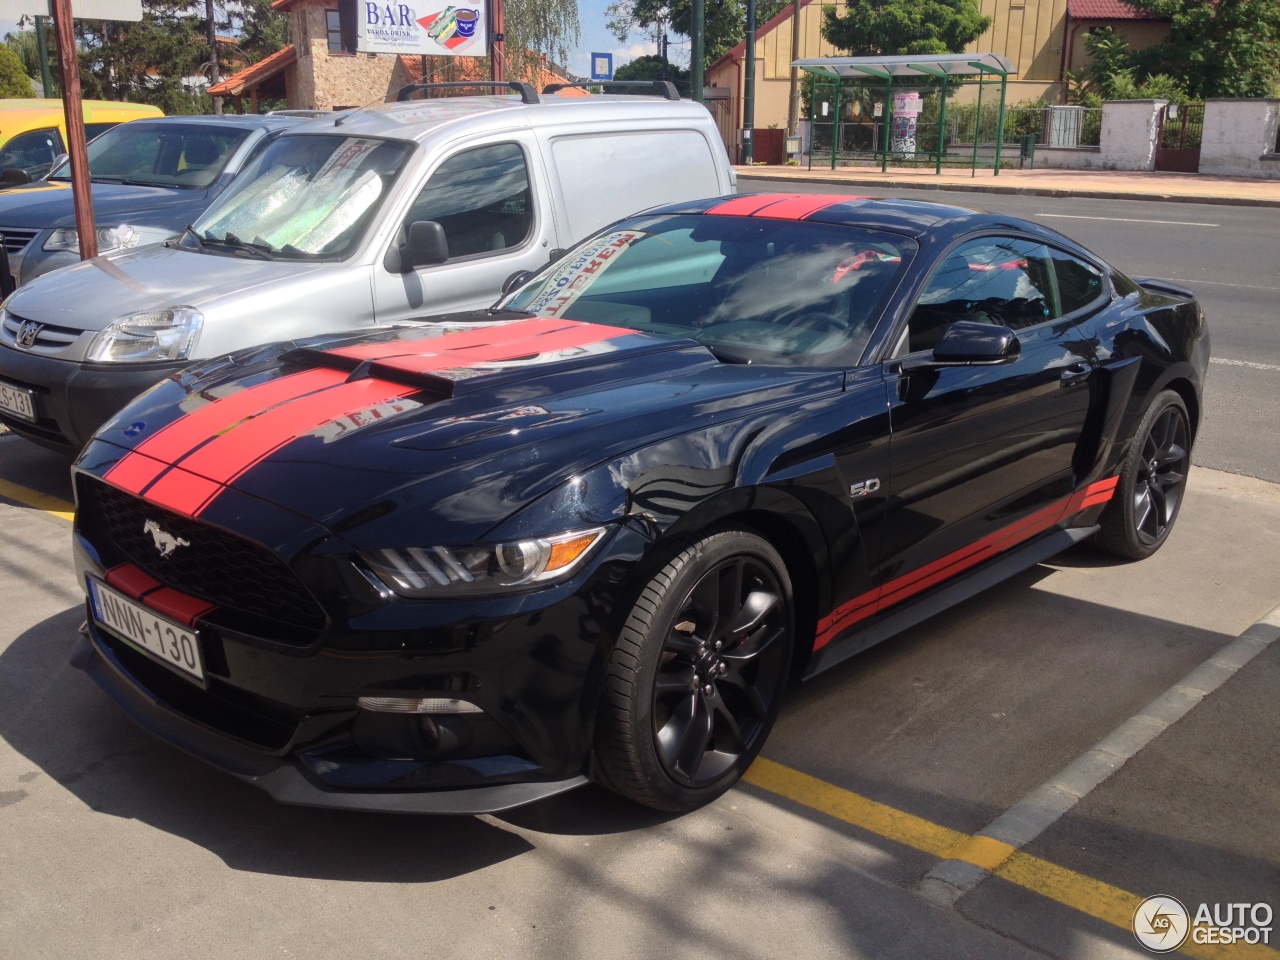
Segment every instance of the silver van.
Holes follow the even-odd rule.
[[[646,96],[568,97],[515,84],[518,96],[471,96],[385,104],[300,124],[277,138],[179,238],[84,262],[49,273],[20,288],[0,308],[0,422],[33,441],[72,453],[133,396],[192,362],[259,344],[491,305],[513,274],[544,267],[551,255],[615,220],[649,206],[732,194],[736,181],[716,126],[706,108],[694,102]]]

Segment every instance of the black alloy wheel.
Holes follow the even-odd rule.
[[[1175,391],[1167,390],[1157,396],[1144,416],[1122,468],[1115,495],[1102,516],[1098,544],[1108,551],[1130,559],[1142,559],[1154,553],[1166,540],[1176,520],[1182,501],[1190,465],[1191,437],[1189,419],[1184,402]]]
[[[663,810],[686,811],[709,802],[736,783],[759,752],[776,717],[791,660],[793,623],[791,587],[783,561],[766,541],[747,531],[733,530],[713,534],[679,554],[648,583],[632,611],[611,660],[597,737],[596,766],[599,777],[608,787],[640,803]]]

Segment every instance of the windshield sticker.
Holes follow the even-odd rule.
[[[348,138],[334,150],[322,167],[316,173],[312,181],[317,183],[329,176],[354,166],[358,166],[361,161],[381,145],[382,141],[352,138]]]
[[[543,290],[527,309],[535,315],[552,318],[560,317],[608,268],[622,252],[647,234],[641,231],[612,231],[582,248],[543,282]]]

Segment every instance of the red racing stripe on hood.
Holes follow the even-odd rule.
[[[413,373],[422,373],[475,366],[490,363],[502,363],[546,353],[586,346],[618,337],[633,335],[636,331],[632,329],[571,321],[568,327],[521,339],[466,349],[401,355],[378,361],[378,366]],[[453,338],[435,338],[432,343],[439,343],[440,339]]]
[[[588,328],[594,325],[558,318],[537,317],[509,323],[485,325],[476,329],[437,337],[394,340],[333,349],[326,352],[332,355],[359,360],[384,360],[394,357],[413,355],[444,354],[466,350],[500,349],[514,342],[521,342],[567,330]],[[446,363],[442,368],[464,365],[464,361]],[[493,360],[495,357],[482,357],[481,360]]]

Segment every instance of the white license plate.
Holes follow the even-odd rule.
[[[34,391],[12,385],[4,382],[0,382],[0,409],[24,419],[34,422],[37,420],[35,410]]]
[[[168,619],[90,577],[88,584],[96,621],[165,664],[203,682],[204,676],[199,644],[193,631]]]

